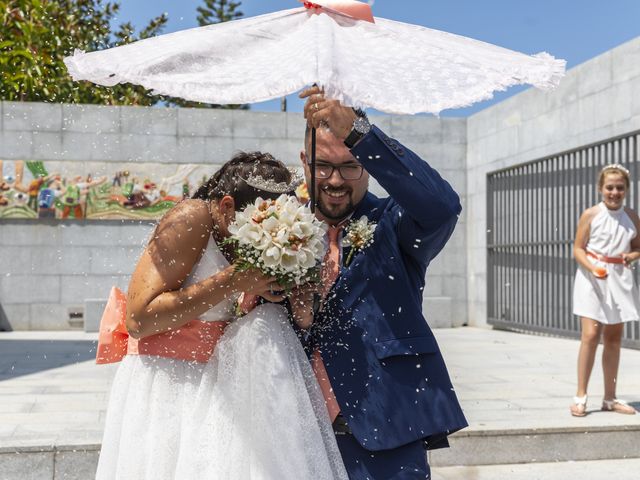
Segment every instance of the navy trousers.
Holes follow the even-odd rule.
[[[424,442],[418,441],[394,449],[374,452],[364,449],[352,434],[337,434],[336,439],[350,480],[427,480],[431,478]]]

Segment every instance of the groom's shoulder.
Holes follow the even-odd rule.
[[[369,217],[373,219],[381,219],[390,215],[401,215],[402,207],[390,196],[382,197],[378,197],[369,191],[365,198],[366,205],[369,212]]]

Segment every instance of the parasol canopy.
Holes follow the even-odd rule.
[[[243,104],[260,102],[292,94],[314,83],[323,87],[327,97],[339,100],[345,105],[399,114],[438,113],[442,110],[463,107],[492,97],[493,93],[518,84],[529,84],[544,89],[554,88],[564,74],[565,62],[543,53],[531,56],[469,38],[420,26],[372,17],[368,4],[352,1],[319,1],[315,3],[303,2],[305,6],[259,16],[191,29],[141,40],[124,46],[88,53],[78,51],[64,60],[73,78],[107,86],[125,83],[141,85],[159,94],[214,104]]]

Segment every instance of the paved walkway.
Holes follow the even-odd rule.
[[[615,428],[639,429],[640,415],[627,416],[599,412],[603,390],[599,356],[593,373],[588,417],[581,419],[571,417],[567,410],[575,389],[575,364],[578,345],[577,341],[472,328],[435,330],[462,404],[471,426],[460,434],[473,436],[504,432],[525,432],[564,429],[586,432]],[[67,446],[100,444],[110,381],[115,370],[115,366],[97,366],[93,363],[96,335],[79,332],[0,332],[0,453],[31,446]],[[605,477],[593,476],[598,470],[584,462],[567,462],[552,468],[543,463],[535,465],[506,465],[479,467],[434,467],[434,480],[463,479],[578,478],[582,480]],[[640,408],[640,351],[623,349],[618,395]],[[638,472],[638,460],[610,461],[595,463],[622,472],[614,478],[637,478],[625,476],[629,471]],[[566,474],[555,477],[547,475],[549,469]],[[620,449],[639,447],[620,445]]]
[[[495,431],[499,430],[602,427],[625,425],[640,426],[640,415],[631,416],[600,412],[604,390],[601,363],[601,346],[598,350],[590,385],[587,418],[574,418],[569,413],[569,406],[575,394],[577,361],[579,342],[575,340],[555,338],[476,328],[434,330],[440,345],[455,387],[470,425],[469,431]],[[617,395],[640,409],[640,350],[622,349]]]
[[[98,366],[94,364],[96,334],[86,334],[82,332],[12,332],[0,334],[0,448],[32,446],[98,444],[101,440],[105,412],[111,379],[115,370],[114,366]]]

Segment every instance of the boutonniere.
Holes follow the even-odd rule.
[[[348,266],[354,254],[363,250],[373,243],[373,238],[376,227],[376,223],[369,221],[366,216],[362,216],[359,220],[352,220],[345,229],[345,235],[343,239],[343,246],[348,247],[352,247],[345,261],[345,266]]]

